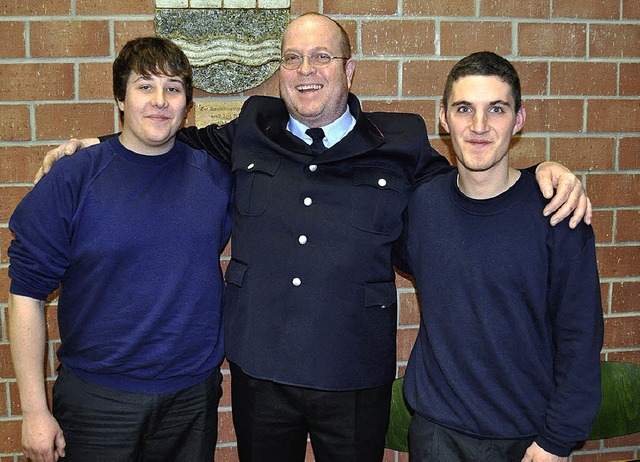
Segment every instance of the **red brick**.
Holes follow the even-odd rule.
[[[547,99],[527,99],[524,104],[527,112],[527,117],[523,133],[542,132],[581,132],[583,123],[583,101],[575,100]]]
[[[550,0],[530,0],[526,2],[519,0],[487,0],[480,3],[480,16],[498,17],[531,18],[549,18],[550,12]]]
[[[607,317],[605,320],[605,325],[604,348],[615,348],[638,347],[640,340],[640,316],[626,316],[624,317]]]
[[[230,411],[225,411],[221,412],[218,412],[218,436],[217,443],[229,443],[235,441],[236,437],[232,421],[232,415]]]
[[[521,83],[521,88],[522,94],[526,99],[526,95],[546,95],[547,93],[548,64],[546,62],[516,61],[511,61],[511,62],[518,72]]]
[[[94,57],[110,55],[110,38],[108,21],[39,21],[31,23],[31,53],[33,57],[47,58],[52,57]]]
[[[590,24],[589,44],[590,52],[590,57],[610,57],[627,58],[640,57],[640,24],[636,25],[626,24],[596,24]]]
[[[362,52],[367,55],[430,55],[434,53],[435,25],[434,21],[418,20],[387,20],[383,21],[365,21],[362,25]]]
[[[612,301],[612,313],[636,312],[640,311],[640,282],[636,281],[630,281],[626,282],[613,282]],[[637,333],[640,337],[640,332]]]
[[[456,160],[454,151],[449,137],[440,135],[439,136],[435,136],[430,139],[431,144],[433,148],[443,156],[448,159],[451,164],[455,166]]]
[[[367,100],[362,102],[363,110],[367,112],[390,112],[413,113],[421,115],[426,124],[427,131],[431,133],[435,130],[435,112],[436,102],[429,100]]]
[[[141,0],[134,2],[124,2],[120,0],[76,0],[76,14],[81,15],[110,15],[117,16],[119,15],[154,14],[155,8],[155,4],[154,0]]]
[[[569,57],[580,57],[585,56],[586,50],[586,27],[584,24],[568,23],[523,23],[518,25],[518,48],[520,56],[546,56]]]
[[[395,279],[396,287],[400,289],[404,288],[413,289],[415,286],[413,278],[409,275],[400,271],[400,270],[396,269],[396,275]]]
[[[48,340],[59,340],[60,338],[58,321],[57,312],[57,304],[45,303],[45,311],[46,331]]]
[[[9,344],[5,343],[6,344],[0,344],[0,376],[5,378],[10,377],[15,377],[15,376],[11,359],[11,355],[10,348]]]
[[[79,99],[113,99],[112,74],[112,63],[94,62],[90,63],[79,63]]]
[[[638,184],[639,176],[634,174],[601,174],[588,176],[587,186],[593,205],[597,207],[609,207],[632,206],[637,205],[640,201],[640,187]]]
[[[629,350],[625,351],[609,352],[607,355],[607,360],[613,361],[628,362],[635,364],[640,364],[640,349],[635,350]]]
[[[398,68],[396,61],[358,61],[356,68],[356,72],[352,90],[355,94],[365,96],[381,96],[385,95],[392,96],[397,96]],[[366,76],[366,80],[357,78],[359,75]]]
[[[602,278],[631,277],[637,277],[640,266],[640,246],[636,245],[630,245],[628,246],[617,246],[597,247],[597,253],[600,276]]]
[[[480,50],[492,51],[501,55],[510,55],[512,51],[512,29],[511,24],[507,22],[487,21],[479,21],[459,22],[443,21],[440,27],[440,54],[446,56],[465,56],[473,52]]]
[[[588,100],[587,119],[587,131],[592,132],[640,132],[640,99],[635,99],[628,100],[608,99],[599,100],[593,99]]]
[[[640,210],[619,210],[617,213],[616,242],[627,242],[640,241]],[[640,312],[640,303],[638,306]]]
[[[613,242],[613,211],[601,211],[597,210],[593,212],[592,221],[592,227],[593,227],[597,243],[609,243]],[[588,195],[591,192],[587,191]]]
[[[399,294],[400,303],[399,324],[409,326],[418,326],[420,323],[420,308],[418,296],[415,292],[403,292]]]
[[[10,398],[11,414],[15,416],[21,415],[21,405],[19,392],[17,382],[14,382],[10,384],[9,390],[10,394]]]
[[[0,11],[2,16],[45,16],[66,15],[71,12],[71,0],[55,0],[51,1],[33,0],[4,0],[0,2]]]
[[[215,453],[215,460],[218,462],[238,462],[239,458],[238,459],[237,448],[234,446],[227,446],[223,447],[217,447]]]
[[[622,10],[623,14],[622,15],[623,19],[640,19],[640,3],[636,0],[623,0],[622,4],[623,4]]]
[[[0,65],[0,73],[2,77],[0,81],[0,92],[5,100],[39,100],[46,99],[61,100],[73,98],[74,73],[72,64],[57,63],[53,64],[37,64],[6,64]]]
[[[349,0],[324,0],[323,5],[323,13],[330,15],[393,15],[397,13],[398,0],[372,0],[364,2]]]
[[[24,105],[15,105],[1,105],[0,109],[3,115],[2,124],[0,124],[0,140],[7,141],[25,141],[30,139],[30,119],[28,106]],[[0,171],[0,176],[3,174]]]
[[[0,417],[4,417],[8,416],[8,409],[6,404],[9,397],[7,395],[7,385],[11,386],[10,385],[2,382],[0,382]]]
[[[114,28],[115,44],[114,42],[115,51],[117,54],[128,41],[134,38],[146,36],[155,36],[155,27],[153,21],[145,20],[141,20],[137,21],[133,20],[128,20],[126,21],[115,21]]]
[[[451,2],[444,2],[436,0],[403,0],[403,15],[408,16],[413,15],[439,17],[437,16],[475,16],[475,2],[472,0],[459,0]]]
[[[635,446],[640,450],[640,433],[635,433],[633,434],[620,436],[607,439],[603,440],[604,446],[608,448],[613,447],[628,447]]]
[[[612,138],[592,138],[573,137],[569,138],[551,138],[550,145],[551,158],[561,163],[571,170],[589,171],[596,170],[609,170],[614,168],[615,150],[615,140]]]
[[[12,234],[8,228],[0,228],[0,263],[8,263],[9,259],[8,260],[7,250],[13,237],[12,238]]]
[[[555,95],[610,95],[615,96],[617,91],[617,65],[613,63],[569,62],[551,63],[550,86],[550,94]],[[575,78],[580,75],[580,79]]]
[[[553,0],[552,18],[572,18],[595,19],[609,19],[614,20],[620,17],[620,0]]]
[[[571,456],[571,462],[601,462],[620,461],[631,460],[634,456],[633,451],[625,450],[627,451],[614,451],[603,453],[590,453],[582,454],[578,453]]]
[[[408,60],[403,63],[402,82],[403,96],[420,96],[441,97],[443,93],[447,75],[457,61],[455,60]]]
[[[620,140],[619,155],[619,169],[640,169],[640,152],[640,137],[635,137],[633,138],[623,138]]]
[[[640,63],[620,63],[620,96],[636,96],[640,95],[640,80],[638,77],[640,74]]]
[[[321,10],[320,0],[296,0],[291,2],[290,13],[292,17],[300,15],[309,12],[317,12]]]
[[[398,361],[407,361],[409,357],[411,351],[414,345],[417,336],[418,330],[417,328],[405,328],[397,330],[397,357]]]
[[[3,421],[0,427],[0,453],[11,453],[22,452],[21,445],[21,420],[10,420],[6,421]]]
[[[94,103],[90,104],[45,104],[36,106],[36,138],[42,140],[66,140],[72,137],[82,138],[107,134],[114,132],[114,104],[106,103]]]
[[[17,182],[31,182],[42,163],[42,159],[45,153],[52,146],[39,146],[23,147],[17,146],[15,147],[0,147],[0,183]]]
[[[31,188],[21,186],[19,187],[0,187],[0,196],[2,199],[0,202],[0,223],[6,223],[16,206]],[[1,373],[0,377],[2,377]]]
[[[0,58],[24,58],[26,55],[25,41],[24,37],[25,31],[25,22],[16,22],[8,21],[1,23],[0,32]]]
[[[9,285],[8,268],[0,268],[0,303],[8,303]]]
[[[517,136],[513,138],[509,151],[509,164],[516,168],[526,168],[535,164],[545,161],[546,147],[546,140],[542,138],[525,138]]]

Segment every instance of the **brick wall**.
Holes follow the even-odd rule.
[[[483,48],[507,56],[521,73],[528,116],[525,130],[513,148],[512,158],[519,165],[529,165],[547,159],[557,159],[579,174],[595,206],[594,225],[597,236],[605,323],[604,359],[640,362],[640,48],[640,1],[634,0],[451,0],[447,2],[428,0],[292,0],[291,11],[294,15],[318,9],[338,19],[350,34],[358,62],[353,91],[361,97],[366,110],[410,111],[420,113],[426,120],[435,147],[451,158],[449,147],[439,136],[437,109],[447,71],[458,58]],[[154,0],[131,2],[111,0],[50,0],[46,2],[2,0],[0,10],[0,266],[0,461],[20,459],[20,405],[9,354],[6,328],[8,217],[27,190],[44,152],[60,140],[112,132],[117,129],[117,114],[112,103],[110,64],[119,48],[130,38],[153,33]],[[398,276],[400,305],[398,345],[399,373],[403,370],[418,327],[418,308],[410,281]],[[640,434],[588,443],[571,457],[573,461],[600,461],[640,457]],[[218,461],[236,461],[227,380],[221,405]],[[215,96],[196,91],[196,102],[236,103],[250,94],[277,94],[277,84],[274,79],[243,95]],[[58,339],[54,301],[47,311],[49,342],[47,376],[52,380]],[[405,455],[387,452],[386,461],[407,460]]]

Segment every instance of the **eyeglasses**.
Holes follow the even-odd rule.
[[[294,70],[299,68],[302,63],[305,56],[308,58],[311,65],[317,68],[323,68],[328,66],[335,59],[347,60],[350,58],[344,57],[336,57],[324,52],[320,52],[309,55],[300,55],[293,53],[287,53],[281,57],[280,62],[282,67],[289,70]]]

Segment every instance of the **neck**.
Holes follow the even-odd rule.
[[[490,170],[480,172],[467,170],[462,167],[458,167],[458,186],[462,193],[473,199],[488,199],[498,196],[513,186],[520,176],[520,171],[512,167],[508,167],[501,171],[494,171]]]

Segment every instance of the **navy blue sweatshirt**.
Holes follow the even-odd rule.
[[[600,351],[603,339],[603,323],[593,230],[582,222],[574,231],[564,221],[552,228],[541,212],[547,201],[540,194],[533,175],[523,170],[521,178],[505,193],[489,200],[473,200],[463,195],[456,186],[456,172],[440,176],[417,188],[408,206],[407,256],[419,293],[422,317],[417,342],[411,354],[405,377],[405,392],[409,405],[420,415],[439,424],[478,438],[521,439],[532,438],[547,451],[560,456],[567,456],[576,443],[586,439],[600,404]]]
[[[178,142],[170,152],[159,156],[142,156],[125,149],[116,137],[108,141],[61,159],[19,204],[10,220],[10,228],[16,236],[9,249],[11,293],[43,300],[61,284],[58,311],[59,328],[62,342],[57,354],[64,367],[97,384],[131,392],[160,393],[183,389],[205,379],[223,358],[221,302],[223,285],[219,256],[231,233],[229,213],[232,183],[229,168],[207,155]]]

